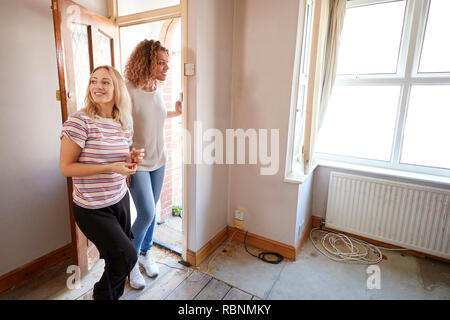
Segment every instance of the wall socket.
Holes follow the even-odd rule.
[[[234,223],[235,227],[239,229],[243,229],[244,217],[244,211],[243,211],[240,209],[236,209],[234,213]]]
[[[236,209],[235,211],[234,218],[240,220],[244,220],[244,212],[240,209]]]

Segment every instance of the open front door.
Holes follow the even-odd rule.
[[[58,74],[59,78],[61,108],[63,123],[71,115],[84,107],[84,101],[91,71],[97,66],[106,65],[119,66],[119,34],[118,27],[112,21],[89,10],[69,0],[51,0],[51,6],[53,14]],[[72,242],[74,246],[74,263],[79,266],[83,276],[92,267],[99,258],[99,254],[96,248],[84,235],[76,225],[72,212],[72,180],[68,178],[68,186]]]

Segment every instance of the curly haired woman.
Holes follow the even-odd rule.
[[[127,87],[133,103],[133,111],[134,133],[133,146],[137,149],[145,149],[145,156],[131,179],[130,190],[137,212],[137,217],[132,227],[133,238],[132,242],[135,247],[139,257],[137,262],[130,274],[130,286],[136,289],[141,289],[145,287],[145,280],[140,271],[138,264],[142,264],[148,276],[153,277],[158,275],[159,270],[150,253],[153,241],[153,234],[156,220],[155,216],[156,206],[160,196],[165,174],[165,166],[167,159],[167,152],[164,140],[164,127],[165,119],[181,115],[181,102],[177,101],[175,105],[175,111],[166,111],[165,105],[159,83],[164,81],[167,76],[169,57],[169,52],[159,41],[149,40],[144,40],[135,47],[128,60],[125,69],[125,77],[127,81]]]

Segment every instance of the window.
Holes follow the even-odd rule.
[[[450,43],[446,34],[450,27],[448,15],[450,11],[450,0],[398,0],[394,1],[366,0],[348,1],[338,60],[337,77],[326,115],[318,138],[315,156],[320,159],[333,160],[450,177]]]
[[[303,176],[304,171],[302,161],[302,149],[304,137],[305,117],[305,107],[307,96],[309,74],[311,43],[314,7],[312,0],[308,0],[304,2],[304,7],[300,6],[299,11],[299,21],[297,33],[297,47],[296,52],[299,52],[296,56],[294,71],[291,113],[291,118],[293,121],[290,126],[289,132],[290,138],[294,142],[289,144],[287,159],[286,171],[285,175],[287,180],[295,180],[300,179],[299,176]]]
[[[155,10],[164,8],[172,6],[180,5],[180,0],[116,0],[117,2],[118,16],[122,16],[139,13],[151,10]]]

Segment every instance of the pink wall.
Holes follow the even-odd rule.
[[[210,128],[217,128],[223,132],[230,127],[231,119],[231,86],[233,23],[233,1],[213,0],[189,0],[188,5],[188,42],[187,63],[195,63],[196,75],[188,77],[188,110],[187,114],[189,131],[194,140],[194,121],[201,121],[204,131]],[[189,226],[188,249],[197,251],[227,226],[228,184],[228,166],[221,164],[215,165],[193,164],[189,166],[188,179],[189,188],[188,193],[188,222]]]
[[[0,19],[3,25],[0,31],[3,46],[0,55],[2,78],[0,89],[2,116],[0,120],[0,147],[3,152],[1,163],[0,221],[0,276],[25,265],[45,255],[71,243],[69,208],[66,179],[59,173],[59,155],[60,141],[59,136],[62,126],[60,103],[55,99],[55,91],[59,89],[52,15],[49,0],[23,0],[21,1],[0,1]]]
[[[187,95],[188,103],[188,128],[193,135],[194,121],[202,121],[204,131],[209,128],[228,129],[279,129],[279,168],[275,175],[260,175],[261,165],[190,165],[188,175],[188,191],[189,225],[188,246],[190,250],[197,251],[226,226],[232,226],[234,209],[238,207],[245,210],[244,229],[252,233],[293,246],[298,236],[297,226],[310,211],[308,205],[298,214],[299,185],[284,182],[284,170],[289,118],[291,87],[295,50],[299,0],[238,0],[234,1],[212,0],[189,0],[188,5],[188,43],[187,62],[196,64],[196,75],[188,77]]]
[[[236,206],[245,209],[246,214],[243,228],[252,233],[290,245],[295,245],[298,185],[284,182],[285,155],[288,131],[291,87],[295,48],[299,0],[240,0],[235,2],[233,56],[232,105],[232,127],[246,130],[250,128],[261,129],[279,129],[279,169],[276,175],[260,176],[260,165],[230,165],[229,209],[228,224],[233,226],[233,213]]]

